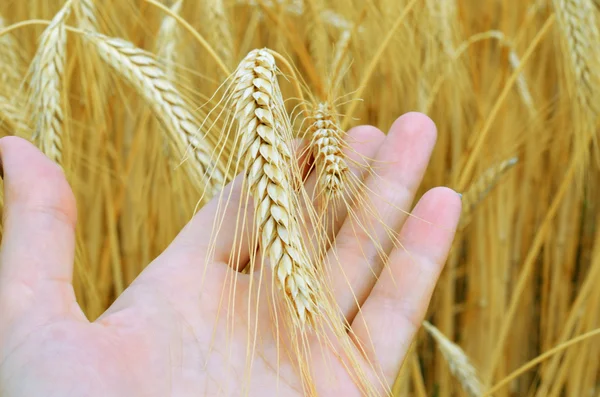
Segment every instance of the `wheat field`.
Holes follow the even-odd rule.
[[[298,192],[303,173],[289,148],[303,137],[319,177],[320,202],[326,207],[340,204],[343,193],[365,188],[349,172],[345,138],[349,128],[367,123],[386,131],[398,116],[411,110],[427,114],[437,124],[438,140],[420,192],[441,184],[462,193],[463,211],[459,230],[423,325],[390,392],[395,396],[600,396],[600,384],[600,268],[600,148],[597,137],[600,108],[600,2],[591,0],[148,0],[4,0],[0,2],[0,134],[28,138],[63,169],[76,195],[79,215],[74,284],[78,300],[90,320],[96,319],[156,256],[160,254],[199,208],[213,196],[228,204],[221,189],[241,172],[248,188],[248,199],[260,208],[249,222],[262,225],[259,236],[284,296],[282,310],[290,316],[286,327],[296,338],[316,323],[318,309],[335,318],[326,285],[310,261],[327,242],[308,248],[301,237],[320,213],[312,207],[308,221],[299,213],[309,199]]]

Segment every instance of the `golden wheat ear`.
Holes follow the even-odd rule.
[[[450,370],[459,381],[463,388],[468,393],[470,397],[482,397],[484,388],[478,376],[476,371],[465,352],[457,345],[449,340],[446,336],[430,323],[426,321],[423,324],[423,326],[436,342],[439,349],[448,364]]]
[[[276,65],[274,57],[266,50],[252,50],[243,60],[235,75],[232,95],[238,127],[240,145],[238,158],[243,161],[249,191],[255,202],[255,222],[259,231],[261,248],[268,258],[273,270],[277,284],[296,323],[300,328],[311,321],[317,307],[314,291],[316,283],[312,276],[300,234],[300,225],[292,197],[295,193],[290,184],[292,155],[285,139],[291,135],[286,117],[276,75]]]
[[[462,196],[463,210],[460,227],[462,228],[466,226],[470,220],[472,215],[478,204],[482,202],[498,184],[504,175],[518,163],[518,157],[512,157],[493,166],[484,171],[482,175],[469,186]]]
[[[157,118],[162,124],[169,138],[172,149],[183,160],[186,156],[190,147],[193,153],[183,165],[191,180],[203,194],[203,198],[207,199],[221,190],[224,182],[223,174],[213,154],[213,150],[210,145],[201,134],[198,123],[192,115],[190,107],[184,100],[172,83],[166,78],[165,73],[150,53],[136,47],[128,41],[116,38],[112,38],[96,33],[89,33],[85,37],[93,43],[101,59],[134,88],[146,101]]]
[[[234,43],[231,20],[228,14],[228,8],[225,0],[207,0],[200,3],[202,7],[202,11],[205,18],[202,24],[205,30],[208,41],[216,51],[218,55],[229,68],[234,62]]]
[[[315,168],[318,178],[318,195],[324,195],[327,201],[337,198],[342,194],[346,188],[349,170],[343,150],[343,132],[336,121],[331,108],[327,103],[320,103],[314,107],[313,111],[308,117],[308,130],[307,135],[310,140],[309,147],[314,160]]]
[[[92,31],[99,31],[99,26],[96,7],[95,0],[77,0],[76,14],[78,19],[79,25],[82,29]]]
[[[54,17],[42,34],[31,68],[29,107],[32,116],[31,123],[34,128],[33,138],[44,153],[52,160],[59,164],[63,161],[63,126],[64,112],[62,105],[62,89],[64,78],[64,70],[66,58],[66,33],[65,24],[71,12],[71,1],[68,1]]]
[[[600,40],[600,35],[595,7],[592,0],[552,0],[557,13],[560,31],[566,50],[566,54],[571,67],[569,69],[574,80],[575,96],[579,103],[596,117],[600,111],[600,105],[598,101],[598,88],[600,84],[600,78],[597,74],[597,69],[600,65],[600,52],[597,48],[597,44]]]

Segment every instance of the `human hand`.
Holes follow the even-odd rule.
[[[253,275],[237,274],[235,313],[219,312],[222,296],[228,297],[228,259],[234,244],[237,202],[244,197],[238,183],[226,187],[232,201],[225,215],[213,263],[204,263],[218,206],[217,199],[204,206],[170,245],[95,322],[89,322],[77,304],[72,284],[75,238],[76,208],[74,197],[60,169],[26,141],[13,137],[0,139],[0,149],[5,181],[4,231],[0,255],[0,395],[7,397],[36,396],[119,396],[280,395],[302,395],[301,385],[283,354],[277,362],[276,341],[268,332],[261,333],[260,349],[264,354],[255,356],[251,378],[246,379],[248,340],[246,327],[226,328],[230,322],[218,318],[229,315],[242,323],[249,321],[243,298]],[[396,231],[403,248],[394,245],[380,225],[376,231],[382,249],[389,253],[388,268],[378,261],[377,246],[368,236],[358,239],[348,222],[340,223],[334,248],[346,275],[332,278],[336,299],[359,339],[369,339],[366,354],[381,365],[383,376],[391,384],[424,317],[433,290],[448,253],[461,210],[459,195],[447,188],[433,188],[422,197],[409,218],[401,209],[409,210],[424,173],[436,139],[435,125],[423,115],[412,113],[397,119],[387,136],[372,127],[357,127],[348,133],[354,151],[379,162],[377,180],[368,175],[365,183],[375,192],[380,181],[386,184],[372,200],[386,225]],[[321,395],[361,395],[349,377],[339,376],[335,382],[330,381],[332,359],[315,354],[311,367],[315,384]],[[271,321],[267,313],[260,312],[259,325]],[[361,305],[360,312],[356,307],[352,290]],[[341,365],[334,373],[345,373]],[[314,175],[306,183],[314,184]]]

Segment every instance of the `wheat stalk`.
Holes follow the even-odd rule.
[[[333,115],[330,106],[326,103],[320,103],[315,108],[309,119],[311,123],[309,127],[309,133],[311,137],[310,147],[316,164],[319,181],[319,193],[324,192],[327,197],[338,197],[344,190],[347,180],[348,167],[346,161],[342,148],[342,139],[343,132],[336,122]]]
[[[39,46],[32,63],[32,68],[30,85],[32,90],[29,101],[31,109],[32,123],[35,129],[33,138],[37,141],[40,148],[47,156],[58,164],[62,163],[63,110],[61,104],[61,94],[64,75],[64,66],[66,58],[66,34],[65,23],[71,12],[71,1],[68,1],[54,17],[42,34]]]
[[[0,72],[0,84],[4,85],[18,83],[21,79],[20,73],[24,66],[24,64],[18,44],[13,35],[9,34],[6,34],[0,37],[0,64],[2,68]],[[0,30],[6,27],[4,20],[0,15]]]
[[[200,188],[215,195],[223,186],[224,176],[213,161],[208,143],[200,136],[198,124],[193,117],[189,108],[175,87],[166,77],[164,72],[150,54],[127,41],[116,38],[111,38],[95,33],[86,36],[95,46],[99,55],[114,71],[135,88],[151,107],[158,120],[162,123],[170,138],[170,143],[178,154],[185,155],[188,145],[194,150],[187,171],[194,183],[200,184]]]
[[[278,287],[284,292],[284,298],[293,310],[294,318],[301,327],[312,320],[317,305],[314,290],[316,284],[307,256],[304,252],[299,229],[299,221],[293,205],[293,190],[288,179],[291,172],[291,153],[284,139],[286,124],[283,103],[276,76],[276,65],[273,56],[265,49],[251,51],[241,63],[235,74],[235,86],[231,97],[235,104],[235,114],[239,124],[240,144],[239,159],[244,161],[248,186],[255,203],[255,223],[259,229],[261,248],[266,254],[274,271]]]
[[[99,31],[99,26],[98,21],[96,15],[96,8],[94,0],[78,0],[78,15],[79,25],[82,29],[92,31],[94,32]]]
[[[595,16],[596,12],[591,0],[554,0],[554,4],[557,11],[559,25],[566,43],[575,81],[577,100],[595,116],[599,113],[600,105],[596,97],[600,85],[598,73],[599,53],[597,47],[600,37]]]
[[[483,394],[483,386],[477,374],[476,370],[470,362],[469,358],[459,346],[452,342],[431,323],[424,321],[423,326],[436,342],[439,349],[448,364],[451,372],[459,381],[466,392],[472,397],[481,397]]]

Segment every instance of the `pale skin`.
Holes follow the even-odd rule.
[[[27,141],[14,137],[0,138],[0,153],[4,174],[4,226],[0,258],[0,395],[7,397],[36,396],[162,396],[240,395],[243,389],[247,335],[243,326],[230,337],[230,361],[224,358],[226,322],[219,322],[214,335],[215,318],[226,274],[231,271],[227,262],[232,248],[236,213],[227,211],[213,263],[204,263],[217,206],[216,200],[203,207],[162,254],[156,258],[103,315],[94,322],[88,321],[77,303],[72,285],[75,240],[76,206],[73,194],[61,170]],[[366,263],[365,257],[376,257],[373,241],[365,236],[358,241],[347,221],[338,224],[336,252],[347,278],[334,279],[335,295],[357,338],[373,341],[366,354],[381,365],[382,375],[391,384],[423,319],[436,283],[448,254],[461,211],[460,196],[450,189],[441,187],[430,190],[412,206],[436,140],[435,124],[423,114],[409,113],[399,118],[385,135],[374,127],[362,126],[349,131],[349,139],[355,152],[376,160],[379,180],[366,178],[365,183],[379,193],[372,200],[388,226],[395,231],[404,248],[393,245],[381,228],[376,233],[389,258],[385,264]],[[255,361],[248,395],[265,396],[278,395],[287,396],[302,395],[300,384],[282,355],[280,379],[277,383],[276,360],[267,354]],[[359,392],[350,379],[341,375],[332,382],[330,360],[326,371],[322,359],[316,358],[312,364],[316,388],[324,395],[359,396]],[[251,276],[238,274],[236,289],[240,300]],[[274,338],[264,337],[261,349],[273,351],[276,344]],[[233,189],[232,199],[241,196],[238,183],[226,188]],[[242,324],[247,313],[241,303],[238,315]],[[258,322],[270,323],[267,311]],[[358,311],[351,290],[362,306]],[[377,189],[381,180],[387,189]],[[335,373],[343,373],[343,368],[333,368]],[[416,216],[408,217],[400,208]],[[315,185],[313,176],[306,183]]]

